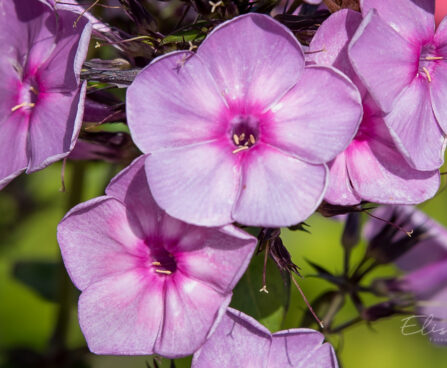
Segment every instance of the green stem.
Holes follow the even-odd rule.
[[[73,287],[63,264],[62,258],[60,258],[59,265],[59,309],[55,326],[50,342],[50,350],[60,351],[66,348],[68,330],[70,321],[70,316],[71,302],[73,291]],[[86,163],[82,162],[72,162],[72,175],[70,185],[68,189],[69,193],[68,200],[67,198],[66,213],[69,210],[81,201],[84,184]]]

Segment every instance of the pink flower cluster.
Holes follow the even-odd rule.
[[[101,354],[158,354],[172,358],[194,354],[194,367],[295,367],[300,366],[338,367],[333,349],[317,331],[295,329],[272,334],[249,317],[228,308],[233,289],[245,271],[256,246],[256,239],[232,224],[267,227],[285,227],[305,221],[323,201],[348,206],[363,201],[398,204],[416,204],[431,198],[438,190],[447,132],[447,20],[434,30],[434,0],[362,0],[362,14],[347,9],[333,14],[321,25],[306,54],[292,32],[269,16],[254,13],[242,15],[216,26],[196,51],[175,51],[156,58],[140,72],[127,91],[126,104],[127,119],[132,138],[144,155],[115,177],[106,189],[106,195],[74,207],[58,226],[58,239],[65,265],[73,282],[82,292],[79,302],[79,321],[91,351]],[[0,61],[0,148],[4,158],[0,166],[0,188],[24,170],[33,172],[65,156],[73,149],[82,119],[85,88],[78,75],[86,53],[91,26],[86,19],[46,1],[10,0],[0,2],[0,45],[3,55]]]

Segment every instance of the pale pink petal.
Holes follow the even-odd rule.
[[[259,104],[266,107],[277,100],[290,88],[296,83],[304,67],[304,56],[300,45],[292,33],[287,28],[268,16],[254,13],[250,13],[221,24],[212,31],[199,48],[197,53],[205,62],[217,83],[219,90],[229,101],[233,100]]]
[[[247,267],[257,242],[255,238],[240,230],[231,226],[227,226],[219,230],[214,229],[196,228],[191,226],[184,233],[182,238],[177,242],[176,249],[176,257],[178,269],[185,274],[213,288],[220,293],[229,293],[236,285],[237,281],[241,278]]]
[[[364,19],[350,43],[348,53],[354,69],[381,109],[385,112],[391,111],[394,101],[406,86],[413,80],[417,73],[420,47],[411,44],[392,28],[381,19],[374,9]]]
[[[212,367],[229,368],[243,367],[250,368],[271,368],[268,365],[268,354],[271,343],[271,336],[269,331],[254,319],[232,308],[228,308],[227,312],[214,332],[203,347],[193,355],[192,368],[208,368]]]
[[[132,212],[135,216],[144,234],[150,234],[154,236],[164,232],[160,225],[161,221],[166,215],[159,207],[154,200],[148,186],[146,174],[144,167],[145,161],[147,156],[143,155],[134,160],[132,164],[127,167],[115,176],[110,182],[106,189],[106,194],[120,200],[124,203],[128,211]],[[172,231],[172,226],[164,230]]]
[[[438,64],[431,73],[431,77],[432,81],[429,85],[430,91],[430,97],[432,102],[433,110],[436,116],[438,122],[444,133],[447,134],[447,107],[446,103],[447,99],[447,64],[446,60],[441,62],[438,62]]]
[[[340,70],[350,78],[359,89],[362,95],[364,95],[365,89],[353,69],[348,57],[348,45],[360,24],[362,20],[361,14],[355,11],[348,9],[343,9],[332,14],[318,29],[309,46],[309,52],[306,56],[306,61],[310,61],[318,65],[328,66],[332,66]]]
[[[397,149],[383,121],[379,118],[370,117],[368,122],[368,132],[370,136],[363,139],[357,139],[349,146],[346,152],[346,158],[349,175],[352,184],[359,196],[363,199],[371,202],[405,204],[420,203],[434,196],[440,185],[439,171],[418,171],[411,167]]]
[[[389,128],[397,145],[399,150],[403,153],[410,165],[419,170],[433,170],[438,168],[443,164],[443,160],[446,141],[443,133],[439,126],[435,117],[431,106],[429,89],[425,80],[421,77],[415,79],[397,99],[392,112],[384,117],[385,122]]]
[[[225,106],[224,100],[217,88],[211,75],[198,56],[193,53],[185,51],[179,51],[164,55],[156,59],[138,74],[131,86],[127,90],[127,100],[126,109],[129,127],[136,144],[146,154],[164,148],[173,148],[212,139],[221,134],[227,128],[218,124],[218,119]]]
[[[420,42],[428,41],[433,35],[435,27],[434,18],[434,10],[435,0],[361,0],[361,6],[362,12],[365,17],[372,8],[376,9],[379,15],[387,24],[395,29],[403,37],[416,44]]]
[[[344,75],[332,68],[312,66],[306,68],[301,78],[293,89],[288,92],[286,96],[273,106],[274,122],[263,129],[261,139],[266,142],[308,162],[315,163],[325,163],[333,159],[348,146],[357,131],[362,115],[361,97],[356,87]]]
[[[152,276],[143,269],[137,269],[106,278],[88,287],[80,296],[78,309],[80,325],[86,339],[89,349],[96,354],[131,355],[149,355],[154,353],[154,346],[163,322],[163,285],[156,276]]]
[[[0,190],[4,187],[13,179],[26,169],[28,162],[27,153],[28,121],[28,116],[21,111],[17,111],[13,113],[9,113],[7,119],[0,121],[0,155],[1,159],[0,170]]]
[[[77,90],[65,93],[40,93],[38,99],[31,115],[29,139],[30,162],[27,171],[29,173],[39,170],[60,159],[68,155],[73,148],[79,133],[82,122],[84,99],[86,88],[86,83],[82,83],[84,84]]]
[[[110,197],[100,197],[79,205],[72,209],[64,218],[58,226],[58,239],[65,265],[75,285],[82,290],[97,281],[109,276],[122,273],[138,266],[147,255],[148,250],[144,243],[141,235],[137,236],[134,231],[140,225],[127,212],[123,204]]]
[[[232,222],[231,211],[239,189],[239,171],[237,161],[239,156],[233,155],[228,143],[215,142],[181,148],[176,150],[159,151],[149,156],[146,161],[146,172],[152,193],[156,201],[166,212],[172,216],[196,225],[215,226],[225,225]]]
[[[51,54],[44,64],[39,67],[38,73],[41,86],[48,92],[59,92],[70,91],[76,89],[79,83],[81,68],[86,56],[90,39],[91,31],[91,25],[84,16],[80,18],[78,14],[63,10],[57,12],[57,17],[59,24],[56,42]],[[76,21],[76,27],[73,26]]]
[[[243,162],[241,190],[240,195],[233,210],[233,219],[240,223],[256,226],[275,227],[289,226],[303,221],[313,213],[322,200],[327,184],[327,167],[323,165],[317,165],[309,164],[287,155],[272,147],[265,145],[258,144],[249,151]]]
[[[231,295],[222,295],[200,282],[187,277],[177,270],[175,276],[166,280],[165,289],[165,298],[164,302],[165,310],[163,318],[163,326],[161,332],[154,349],[155,353],[171,358],[189,355],[193,353],[204,343],[213,323],[221,318],[223,312],[227,307],[231,299]]]
[[[346,150],[338,155],[335,159],[328,164],[329,170],[329,184],[324,199],[331,204],[346,205],[354,205],[360,203],[361,199],[352,186],[347,169],[346,158]]]
[[[269,368],[283,368],[287,367],[300,368],[333,368],[338,367],[334,352],[330,350],[325,354],[320,351],[325,336],[315,330],[307,329],[292,329],[278,332],[273,335],[272,343],[270,351]],[[329,346],[331,350],[333,348],[328,344],[323,344]],[[321,360],[320,355],[325,355]]]

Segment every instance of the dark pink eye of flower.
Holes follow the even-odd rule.
[[[436,72],[436,69],[440,62],[444,60],[444,57],[439,55],[436,49],[435,45],[430,43],[423,46],[422,47],[419,60],[418,71],[418,75],[423,77],[427,82],[431,83],[432,79]]]
[[[152,271],[161,275],[170,275],[177,270],[177,263],[174,255],[167,250],[161,245],[160,245],[153,248],[150,252],[149,259],[151,260],[150,267]]]
[[[15,112],[17,110],[22,109],[25,111],[29,111],[34,108],[38,99],[39,92],[38,88],[38,84],[34,78],[26,78],[22,83],[19,89],[17,104],[11,108],[11,112]]]

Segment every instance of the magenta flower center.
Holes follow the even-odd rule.
[[[32,78],[28,78],[24,80],[19,89],[18,98],[17,104],[11,108],[12,113],[17,110],[21,109],[25,111],[30,110],[34,107],[36,103],[38,98],[39,92],[36,81]]]
[[[161,246],[159,247],[151,249],[151,262],[150,266],[153,271],[161,275],[169,275],[175,272],[177,268],[177,264],[174,255]]]
[[[427,44],[422,47],[420,56],[419,60],[418,71],[418,75],[422,76],[426,81],[431,82],[436,68],[439,63],[443,60],[443,57],[437,54],[435,46],[432,44]]]
[[[260,120],[258,117],[251,115],[236,115],[231,119],[230,124],[232,128],[231,131],[231,138],[235,147],[235,151],[241,151],[246,150],[255,145],[259,137],[259,126]]]

